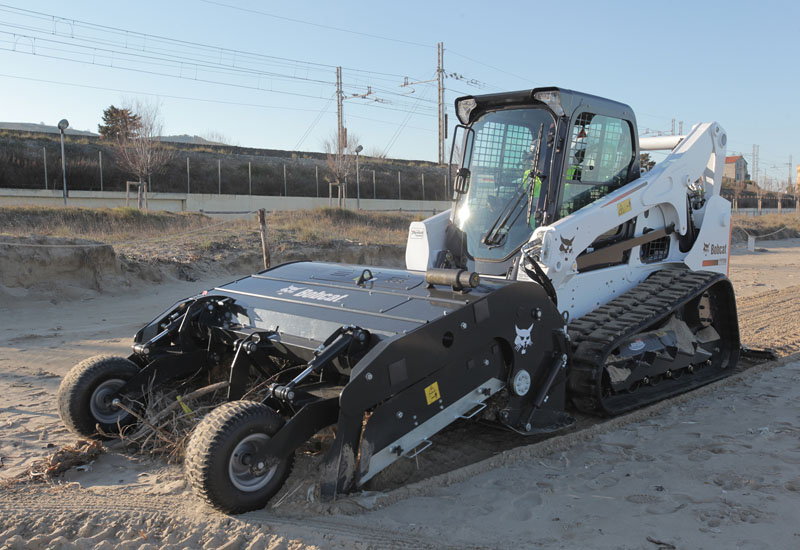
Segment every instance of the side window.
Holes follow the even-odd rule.
[[[630,167],[634,159],[634,150],[630,122],[617,118],[585,112],[579,115],[572,129],[563,198],[560,213],[561,217],[568,215],[612,192],[626,183]]]

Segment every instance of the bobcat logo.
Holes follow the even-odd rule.
[[[575,237],[571,239],[567,239],[562,236],[560,237],[561,243],[559,250],[567,254],[571,253],[573,249],[572,244]]]
[[[299,291],[303,290],[305,288],[292,285],[288,286],[278,290],[277,293],[281,295],[288,294],[293,295]]]
[[[703,250],[704,254],[708,254],[710,245],[709,243],[704,243],[703,246]]]
[[[515,325],[516,335],[514,342],[515,350],[522,354],[526,354],[527,349],[532,343],[531,331],[533,327],[532,323],[528,329],[521,329]]]

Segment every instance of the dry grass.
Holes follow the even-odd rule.
[[[129,450],[151,455],[164,457],[169,463],[179,463],[183,460],[188,439],[193,429],[202,418],[222,402],[228,385],[226,381],[218,382],[180,395],[180,391],[174,387],[166,386],[155,389],[152,382],[142,402],[130,403],[120,406],[136,418],[137,422],[123,428],[119,434],[102,434],[110,438],[119,437],[127,445]]]
[[[272,212],[268,218],[269,231],[278,233],[280,239],[304,244],[319,245],[333,244],[337,241],[365,244],[406,244],[409,223],[422,217],[404,213],[358,212],[334,208],[319,208],[321,209],[287,212]]]
[[[745,216],[737,215],[733,216],[734,240],[747,240],[747,234],[755,236],[765,236],[764,238],[771,240],[800,237],[800,217],[793,212],[784,214],[770,214],[759,216]]]
[[[224,246],[231,237],[251,237],[259,231],[255,219],[220,220],[199,213],[145,212],[132,208],[97,209],[81,208],[16,207],[0,207],[0,234],[19,236],[42,235],[46,236],[89,239],[112,244],[131,241],[174,240],[184,245],[187,240],[202,250]],[[286,212],[272,212],[267,216],[271,243],[289,242],[310,245],[328,245],[340,242],[371,244],[402,244],[406,242],[408,223],[422,217],[404,213],[356,212],[332,208]],[[180,239],[187,233],[191,235],[186,239]]]
[[[92,208],[21,206],[0,207],[0,234],[19,236],[41,235],[46,236],[90,239],[105,242],[112,242],[131,239],[145,238],[201,228],[214,224],[219,221],[198,213],[145,212],[132,208]]]

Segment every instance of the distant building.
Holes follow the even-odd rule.
[[[796,196],[800,196],[800,165],[796,166],[797,175],[795,185],[795,194]]]
[[[726,157],[726,161],[723,176],[736,184],[742,184],[751,178],[747,172],[747,163],[743,156],[738,155],[736,156],[730,156]]]

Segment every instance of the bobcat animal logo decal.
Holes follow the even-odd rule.
[[[526,329],[521,329],[515,325],[516,336],[514,342],[515,350],[522,354],[526,354],[527,348],[532,344],[532,340],[531,333],[533,327],[533,323]]]
[[[704,254],[708,254],[710,246],[710,244],[708,243],[704,243],[703,246],[703,250]]]
[[[561,244],[559,250],[567,254],[571,253],[573,249],[572,244],[575,237],[571,239],[567,239],[560,235]]]

